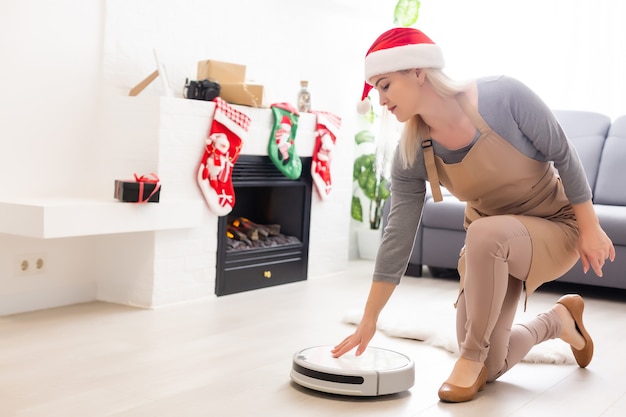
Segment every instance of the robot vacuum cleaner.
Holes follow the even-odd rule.
[[[331,353],[333,346],[318,346],[302,350],[294,354],[292,368],[290,376],[293,381],[302,386],[315,390],[328,393],[352,396],[377,396],[398,393],[406,390],[413,386],[415,378],[414,363],[412,359],[400,353],[382,348],[368,347],[362,355],[357,357],[352,351],[339,358],[334,358]]]

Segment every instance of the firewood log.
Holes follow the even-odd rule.
[[[231,233],[232,234],[234,239],[245,242],[249,244],[250,240],[245,233],[239,230],[236,226],[232,225],[228,224],[230,225],[227,225],[227,233]]]
[[[234,226],[239,231],[244,233],[250,240],[255,241],[259,239],[259,232],[257,227],[255,227],[254,223],[250,222],[246,222],[242,221],[242,218],[237,218],[232,222],[232,226]]]
[[[238,220],[244,225],[250,229],[255,230],[256,230],[259,236],[259,238],[265,239],[266,238],[270,235],[269,229],[265,226],[261,224],[256,223],[246,218],[242,217],[241,217],[236,220]]]
[[[263,226],[268,230],[270,236],[276,236],[280,234],[281,226],[278,224],[267,224]]]

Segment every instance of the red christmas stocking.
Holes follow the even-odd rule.
[[[232,182],[232,168],[237,160],[250,124],[250,118],[246,115],[235,109],[218,97],[214,100],[216,107],[208,136],[205,140],[205,148],[197,174],[197,181],[207,203],[210,209],[218,216],[224,216],[231,212],[235,202],[235,197]]]
[[[326,199],[329,195],[332,189],[331,173],[330,168],[333,150],[335,146],[337,135],[341,125],[341,118],[328,112],[318,111],[311,111],[317,116],[316,129],[316,141],[313,153],[311,171],[313,182],[318,193],[322,200]]]
[[[269,139],[268,148],[268,155],[276,167],[288,178],[294,180],[300,178],[302,167],[302,161],[296,153],[295,143],[294,143],[298,125],[299,115],[297,110],[287,103],[277,103],[270,106],[274,117],[274,125]]]

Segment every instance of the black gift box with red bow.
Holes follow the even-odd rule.
[[[135,173],[135,180],[115,180],[115,188],[114,197],[119,200],[125,202],[143,203],[152,202],[159,202],[161,187],[159,179],[154,173],[147,176],[137,176]]]

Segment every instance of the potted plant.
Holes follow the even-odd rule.
[[[390,145],[385,131],[381,129],[378,135],[374,135],[373,131],[377,116],[372,109],[363,119],[368,123],[354,136],[357,152],[353,167],[353,192],[351,208],[351,217],[358,222],[363,223],[365,227],[359,227],[356,232],[359,257],[366,259],[374,259],[378,250],[382,233],[381,228],[384,202],[390,197],[388,172],[389,164]]]
[[[368,200],[368,220],[370,229],[377,230],[380,228],[382,218],[383,204],[390,194],[388,187],[388,180],[384,174],[384,168],[378,162],[376,145],[374,151],[361,154],[355,159],[353,169],[353,182]],[[365,221],[363,215],[364,211],[361,199],[355,192],[352,199],[351,214],[353,219],[361,222]],[[362,130],[355,135],[355,141],[358,147],[364,144],[375,144],[375,137],[371,131],[367,130]]]

